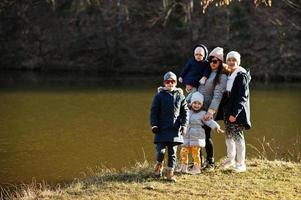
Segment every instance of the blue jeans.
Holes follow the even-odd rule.
[[[168,155],[168,161],[167,166],[168,168],[173,170],[175,168],[176,164],[176,159],[177,145],[179,144],[165,142],[163,143],[157,143],[156,146],[156,150],[157,154],[156,159],[158,163],[162,163],[164,159],[165,152],[167,147]]]

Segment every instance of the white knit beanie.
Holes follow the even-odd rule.
[[[200,47],[197,47],[196,49],[195,47],[194,54],[199,53],[203,55],[204,56],[205,56],[205,52],[204,48]]]
[[[201,102],[199,103],[203,104],[204,99],[203,95],[199,92],[194,92],[192,95],[191,99],[191,103],[195,102],[196,101]]]
[[[240,66],[241,58],[240,54],[236,51],[231,51],[227,54],[226,59],[227,60],[230,58],[235,58],[237,62],[238,66]]]
[[[214,48],[211,52],[210,51],[209,58],[210,56],[215,57],[222,61],[223,62],[224,61],[223,56],[224,56],[223,52],[223,48],[219,47]]]

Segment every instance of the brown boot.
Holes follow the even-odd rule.
[[[157,163],[155,167],[155,172],[154,170],[155,177],[159,177],[158,178],[162,176],[163,168],[163,163]]]
[[[172,182],[176,182],[176,178],[174,176],[174,170],[172,169],[168,169],[166,174],[167,180]]]

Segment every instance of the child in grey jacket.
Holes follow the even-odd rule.
[[[192,169],[189,173],[196,174],[200,173],[201,165],[200,155],[200,151],[201,147],[205,147],[205,141],[206,137],[205,135],[205,131],[203,127],[205,124],[215,130],[219,133],[223,133],[224,131],[220,129],[219,124],[213,120],[209,120],[205,121],[204,118],[206,112],[201,110],[204,98],[202,94],[198,92],[192,93],[191,104],[191,109],[189,113],[189,121],[187,133],[183,136],[184,142],[181,149],[180,153],[181,163],[177,172],[188,173],[188,162],[189,161],[188,157],[189,153],[193,153],[192,154],[194,164]]]

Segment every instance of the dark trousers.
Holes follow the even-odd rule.
[[[206,139],[206,147],[205,145],[206,153],[206,157],[207,155],[206,159],[209,164],[214,164],[214,155],[213,146],[213,142],[211,138],[211,128],[205,125],[203,126],[205,127],[203,127],[205,131]],[[202,156],[202,152],[200,152],[201,155],[199,156]]]
[[[167,148],[168,156],[168,162],[167,164],[168,168],[173,169],[175,168],[176,164],[176,160],[177,144],[173,143],[167,143],[163,142],[165,143],[157,143],[156,146],[156,151],[157,155],[156,158],[157,162],[162,163],[164,159],[164,156]]]

